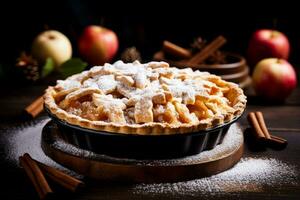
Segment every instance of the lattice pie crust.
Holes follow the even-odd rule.
[[[64,80],[58,80],[56,86],[52,87],[48,87],[44,96],[45,101],[45,105],[50,111],[54,115],[60,119],[74,125],[96,130],[128,134],[154,134],[158,135],[165,134],[171,134],[193,132],[206,129],[226,123],[242,113],[246,105],[246,97],[241,89],[236,84],[224,81],[219,77],[206,72],[194,71],[190,68],[182,69],[171,67],[165,62],[151,62],[142,64],[137,61],[130,63],[124,63],[120,60],[113,64],[106,64],[103,66],[96,66],[87,71],[72,76]]]

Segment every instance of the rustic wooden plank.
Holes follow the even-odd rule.
[[[300,129],[300,107],[296,106],[259,106],[249,105],[246,110],[240,122],[243,126],[247,127],[249,126],[246,117],[249,112],[255,111],[259,111],[263,112],[266,123],[269,128],[279,128],[284,129],[282,128],[291,129]]]
[[[259,110],[263,112],[265,117],[266,122],[272,134],[286,138],[289,143],[286,149],[282,151],[278,151],[270,149],[266,149],[258,152],[251,151],[246,144],[244,157],[273,158],[292,165],[300,169],[300,88],[298,87],[288,99],[285,104],[279,105],[274,105],[262,104],[259,102],[253,102],[249,101],[245,114],[240,121],[244,128],[249,127],[248,123],[246,119],[246,114],[251,111],[255,111]],[[8,88],[2,87],[0,97],[0,128],[13,129],[15,125],[23,123],[21,120],[17,121],[20,112],[25,106],[42,93],[46,86],[30,86],[26,87],[18,86],[20,88]],[[3,181],[1,193],[1,197],[6,197],[12,199],[32,199],[36,198],[36,194],[29,183],[26,177],[21,170],[6,160],[7,151],[4,151],[5,144],[1,143],[3,138],[12,136],[0,131],[0,175]],[[167,195],[158,195],[154,196],[133,194],[131,190],[132,185],[126,185],[118,183],[96,182],[89,182],[88,187],[83,191],[76,194],[72,194],[60,191],[56,199],[123,199],[172,199],[175,198]],[[300,181],[279,189],[268,185],[258,192],[252,192],[254,191],[235,193],[224,193],[217,196],[206,195],[204,199],[284,199],[298,199],[300,195]],[[196,194],[192,199],[196,197],[201,197],[201,194]],[[177,198],[189,198],[189,196],[180,196]]]

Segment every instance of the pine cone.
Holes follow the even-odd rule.
[[[224,53],[220,51],[217,51],[213,53],[206,61],[207,64],[226,64],[226,57]]]
[[[197,37],[190,46],[191,46],[191,51],[194,53],[201,51],[206,45],[207,43],[208,42],[201,37]]]
[[[135,62],[133,61],[137,60],[141,62],[142,61],[141,58],[140,52],[135,48],[137,47],[131,47],[126,49],[125,49],[123,53],[121,55],[121,60],[125,62]]]
[[[16,66],[21,70],[25,78],[30,81],[37,81],[40,77],[38,63],[35,59],[32,58],[32,56],[28,55],[24,52],[22,52],[20,56],[17,60]]]

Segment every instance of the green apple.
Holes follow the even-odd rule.
[[[34,40],[32,46],[32,56],[42,65],[44,64],[47,58],[52,58],[53,61],[56,68],[57,69],[60,65],[72,57],[72,48],[70,40],[63,34],[61,32],[54,30],[48,30],[39,34]]]

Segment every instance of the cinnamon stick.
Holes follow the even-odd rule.
[[[58,184],[67,189],[73,192],[77,191],[80,188],[84,186],[84,183],[81,181],[67,174],[52,167],[46,165],[37,161],[35,162],[37,162],[39,166],[45,174],[45,175]]]
[[[271,147],[280,148],[282,148],[286,146],[288,141],[280,137],[276,136],[270,134],[266,126],[266,125],[262,112],[259,111],[254,113],[252,112],[251,111],[248,115],[248,120],[252,127],[253,127],[255,136],[259,139],[263,139],[264,143],[267,145],[271,145]]]
[[[162,49],[164,52],[177,57],[180,58],[184,59],[192,57],[191,56],[191,52],[188,50],[175,44],[165,40],[163,43],[163,45]]]
[[[43,96],[40,96],[29,105],[25,108],[26,113],[30,115],[30,116],[34,118],[35,117],[43,111],[43,105],[44,103]]]
[[[275,140],[279,141],[283,143],[287,143],[287,140],[278,136],[271,135],[271,139],[274,140]]]
[[[265,139],[265,135],[264,134],[256,117],[254,113],[252,112],[249,113],[247,118],[249,122],[253,128],[254,129],[254,133],[257,139]]]
[[[48,196],[53,193],[41,170],[40,169],[37,164],[25,155],[20,157],[19,158],[20,164],[24,169],[26,173],[30,179],[34,186],[40,198],[40,199],[44,199]]]
[[[222,36],[219,36],[210,43],[202,50],[193,56],[187,63],[188,64],[199,64],[201,63],[211,55],[222,46],[226,43],[226,39]]]
[[[69,190],[73,192],[75,192],[78,188],[83,187],[84,183],[81,181],[61,171],[54,168],[55,167],[48,166],[34,159],[27,153],[25,153],[24,156],[26,156],[28,160],[37,164],[45,175],[58,184]]]
[[[264,118],[262,112],[258,111],[259,112],[255,112],[255,115],[257,119],[261,129],[262,129],[263,132],[265,137],[268,139],[272,139],[271,138],[270,134],[266,126]]]
[[[270,139],[273,143],[274,142],[282,144],[285,144],[286,143],[285,140],[280,139],[275,137],[271,137]]]

